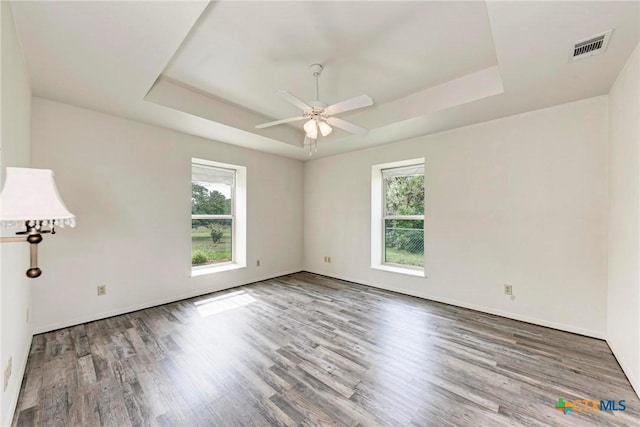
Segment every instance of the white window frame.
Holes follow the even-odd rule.
[[[199,219],[232,219],[232,224],[231,242],[232,250],[232,260],[228,262],[198,266],[191,265],[191,250],[189,256],[189,262],[191,266],[191,277],[207,274],[244,268],[246,267],[246,178],[246,167],[202,159],[191,158],[191,166],[198,165],[220,169],[229,170],[234,172],[234,178],[231,190],[232,193],[231,214],[217,215],[208,215],[192,214],[190,220]],[[194,181],[191,179],[190,184]]]
[[[412,159],[382,164],[372,165],[371,192],[371,268],[390,272],[403,274],[420,277],[426,277],[424,267],[412,266],[385,262],[384,258],[385,238],[385,219],[407,219],[422,220],[424,231],[425,215],[393,215],[387,216],[385,211],[384,196],[385,189],[384,186],[383,171],[389,169],[412,166],[425,165],[425,158]]]

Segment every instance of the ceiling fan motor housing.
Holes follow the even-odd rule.
[[[309,104],[312,108],[309,110],[305,111],[306,115],[310,118],[318,119],[322,118],[326,119],[326,110],[327,104],[321,101],[316,100],[314,101],[310,101]]]

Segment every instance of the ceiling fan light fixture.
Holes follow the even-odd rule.
[[[330,105],[319,100],[318,81],[323,69],[323,65],[315,63],[310,66],[315,80],[315,99],[307,103],[283,89],[276,92],[284,100],[302,110],[303,115],[269,122],[256,125],[256,129],[262,129],[278,125],[305,120],[303,127],[305,134],[304,146],[309,145],[311,154],[311,147],[317,150],[317,140],[320,133],[324,138],[331,133],[334,127],[353,134],[366,134],[367,129],[337,117],[335,115],[373,105],[373,100],[367,95],[362,95]]]
[[[323,121],[319,121],[317,125],[319,129],[322,136],[328,136],[332,131],[332,127],[325,122]]]
[[[305,123],[303,127],[305,131],[307,136],[312,139],[317,139],[318,133],[318,126],[315,120],[311,119]]]

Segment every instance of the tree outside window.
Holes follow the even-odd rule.
[[[383,263],[396,264],[405,266],[424,267],[424,164],[382,170],[383,188]]]
[[[235,171],[201,164],[193,163],[192,168],[192,267],[233,262],[234,216],[234,202],[233,198],[235,183]]]

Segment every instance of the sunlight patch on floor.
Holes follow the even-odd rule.
[[[195,302],[194,304],[202,317],[206,317],[230,310],[246,306],[256,301],[256,299],[254,298],[245,291],[238,291],[227,294],[213,297]]]

